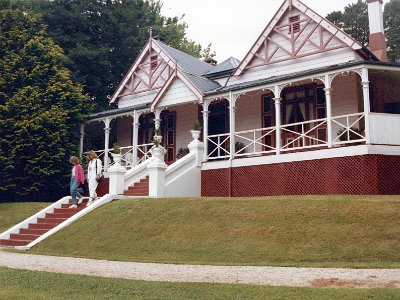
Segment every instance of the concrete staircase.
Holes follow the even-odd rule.
[[[47,212],[43,217],[38,218],[34,221],[25,226],[27,228],[20,228],[17,233],[11,233],[8,239],[0,239],[0,246],[11,247],[21,246],[25,246],[29,244],[33,241],[37,239],[55,227],[64,222],[82,210],[86,208],[88,198],[85,198],[81,204],[79,204],[77,208],[68,208],[72,203],[71,199],[69,203],[61,204],[61,208],[54,208],[51,213]]]
[[[125,196],[138,196],[136,197],[145,196],[149,196],[149,177],[147,176],[138,182],[137,182],[132,186],[129,187],[128,190],[125,190],[124,193]]]

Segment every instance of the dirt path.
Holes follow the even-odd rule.
[[[0,250],[0,266],[12,268],[70,274],[78,274],[114,278],[122,278],[136,280],[182,282],[236,283],[281,286],[336,287],[365,288],[386,287],[400,288],[400,269],[351,269],[329,268],[300,268],[278,267],[236,266],[182,265],[124,262],[88,259],[65,257],[46,256],[5,252]]]

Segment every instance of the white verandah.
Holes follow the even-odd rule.
[[[381,66],[358,66],[320,74],[307,76],[265,85],[259,85],[254,87],[232,91],[205,98],[202,107],[203,140],[205,148],[205,161],[209,161],[221,159],[237,159],[243,157],[266,155],[280,155],[294,152],[336,147],[344,145],[373,144],[400,145],[400,115],[371,112],[370,89],[370,72],[389,71],[397,76],[400,74],[397,69],[385,68]],[[161,107],[150,113],[149,108],[140,108],[121,113],[93,119],[88,122],[102,122],[104,126],[104,149],[95,151],[104,162],[105,172],[112,163],[110,157],[112,150],[110,143],[111,121],[120,118],[129,118],[131,126],[130,133],[125,129],[125,135],[131,135],[130,145],[122,145],[121,150],[123,162],[127,168],[137,165],[150,157],[151,135],[154,131],[150,130],[145,142],[139,139],[139,131],[143,116],[151,115],[152,129],[160,129],[162,111],[169,107]],[[291,87],[307,85],[317,83],[323,95],[324,101],[321,117],[317,114],[318,108],[314,107],[307,108],[307,118],[303,118],[306,114],[306,109],[302,104],[295,107],[286,105],[282,96]],[[251,122],[251,115],[245,120],[238,119],[238,109],[246,97],[253,97],[258,99],[267,94],[271,99],[271,109],[274,115],[273,122]],[[227,120],[229,124],[224,132],[213,134],[212,126],[209,122],[210,110],[216,101],[226,101],[228,108]],[[342,77],[341,82],[346,82],[349,75],[358,86],[358,90],[345,91],[354,95],[352,105],[356,107],[350,110],[344,105],[339,108],[332,103],[341,97],[337,90],[347,88],[337,83],[334,91],[332,86],[336,78]],[[85,126],[81,125],[81,156],[84,152],[84,144]],[[289,118],[289,112],[292,117],[296,108],[301,121]],[[181,117],[178,112],[176,116],[178,125]],[[286,112],[284,120],[282,116],[284,104]],[[241,124],[240,129],[237,125],[239,120]],[[175,150],[174,158],[177,150],[175,142]],[[256,127],[260,123],[265,125]]]

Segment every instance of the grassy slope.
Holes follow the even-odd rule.
[[[102,259],[149,262],[231,265],[319,266],[332,267],[400,267],[400,196],[310,196],[308,197],[277,197],[238,199],[229,199],[223,198],[138,200],[113,202],[100,208],[36,246],[30,252],[44,254],[95,258]]]
[[[17,224],[46,207],[52,203],[25,202],[27,203],[0,203],[0,233],[8,229]]]
[[[305,288],[275,287],[248,285],[240,285],[197,283],[177,283],[136,281],[73,275],[56,274],[41,272],[0,268],[0,280],[1,284],[0,299],[121,299],[398,299],[400,295],[400,289],[327,289]]]

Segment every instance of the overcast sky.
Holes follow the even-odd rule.
[[[267,25],[275,13],[283,2],[283,0],[162,0],[163,3],[162,14],[166,16],[180,16],[185,15],[183,19],[188,25],[187,36],[205,47],[212,42],[212,48],[217,54],[216,59],[220,62],[231,56],[241,60],[247,53],[257,38]],[[358,2],[356,0],[302,0],[302,2],[324,17],[330,12],[339,10],[343,11],[346,5]],[[384,0],[384,4],[388,2],[388,0]]]

